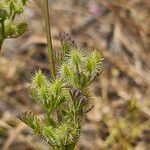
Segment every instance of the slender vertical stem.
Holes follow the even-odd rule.
[[[2,45],[0,41],[0,50],[1,52]]]
[[[0,37],[0,52],[1,51],[3,43],[3,39],[1,39],[3,37]],[[1,33],[1,32],[0,31],[0,33]]]
[[[1,42],[0,40],[0,51],[1,51],[3,43],[3,39]]]
[[[4,21],[1,22],[2,32],[2,40],[4,40],[5,36],[5,26]]]
[[[45,14],[44,19],[45,17],[45,23],[47,38],[48,52],[48,58],[50,65],[50,69],[52,77],[53,78],[55,78],[55,65],[53,53],[52,41],[51,32],[50,18],[49,11],[49,5],[48,0],[44,0],[44,9],[45,13],[43,14]]]
[[[50,123],[50,119],[51,121],[50,114],[49,112],[46,112],[46,119],[45,117],[46,121],[46,123],[49,127]]]
[[[2,21],[1,24],[1,29],[0,33],[1,31],[0,44],[0,52],[5,38],[5,28],[4,21]]]
[[[55,62],[53,52],[54,54],[53,49],[52,43],[51,30],[51,25],[50,18],[49,9],[49,5],[48,0],[44,0],[44,9],[45,13],[43,14],[45,14],[44,19],[45,17],[45,24],[47,36],[48,53],[48,58],[50,65],[50,70],[52,78],[54,79],[56,74],[55,66]],[[60,111],[56,110],[58,120],[60,120],[61,116],[60,118],[59,112]]]

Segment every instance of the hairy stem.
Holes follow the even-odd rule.
[[[48,0],[44,0],[44,9],[45,13],[43,14],[45,14],[44,19],[45,17],[45,23],[47,38],[48,52],[48,58],[50,65],[50,69],[52,78],[55,78],[55,63],[53,53],[52,41],[51,32],[50,18],[49,11],[49,5]]]

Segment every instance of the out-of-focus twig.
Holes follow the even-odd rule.
[[[73,35],[79,33],[80,33],[88,28],[95,23],[96,20],[101,18],[101,17],[105,15],[110,11],[107,9],[102,9],[100,13],[90,16],[85,19],[86,20],[82,22],[84,23],[75,28],[71,30],[71,34]]]
[[[123,61],[123,59],[118,56],[111,56],[113,55],[109,52],[107,51],[106,50],[103,54],[104,59],[110,63],[115,65],[117,67],[122,71],[124,72],[128,75],[138,83],[149,85],[150,85],[150,79],[145,72],[138,72],[135,68],[135,67],[130,64],[127,64],[127,63]]]

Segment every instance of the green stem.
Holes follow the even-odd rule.
[[[52,78],[54,79],[56,75],[55,65],[55,61],[53,53],[54,53],[53,50],[52,42],[51,31],[50,19],[49,10],[49,5],[48,0],[44,0],[44,5],[45,15],[44,19],[45,17],[45,24],[47,36],[48,53],[48,58],[50,65],[50,70]],[[59,121],[60,115],[59,117],[59,113],[57,110],[57,117]]]
[[[3,20],[1,23],[1,29],[0,33],[1,31],[0,44],[0,52],[5,38],[5,25]]]
[[[3,41],[0,41],[0,51],[1,51],[3,43]]]
[[[50,123],[50,119],[51,120],[49,112],[46,112],[46,123],[49,127]]]
[[[75,145],[76,145],[74,142],[73,144],[67,145],[65,146],[65,150],[74,150],[75,149]]]
[[[75,124],[76,121],[76,106],[75,101],[74,101],[72,96],[70,92],[70,95],[73,103],[73,107],[74,119],[73,118]]]
[[[45,23],[47,38],[48,52],[48,58],[50,65],[50,69],[52,77],[53,78],[55,78],[55,63],[53,53],[52,41],[51,32],[50,18],[49,11],[49,5],[48,0],[44,0],[44,8],[45,14],[44,12],[45,16],[44,19],[45,17]]]
[[[51,126],[55,127],[56,126],[55,121],[51,118],[50,113],[51,112],[46,112],[46,122],[47,126]]]
[[[75,148],[75,144],[73,143],[74,144],[66,145],[62,145],[59,147],[55,146],[54,145],[53,150],[74,150]]]
[[[5,26],[4,21],[1,22],[2,32],[2,40],[6,39],[5,38]]]

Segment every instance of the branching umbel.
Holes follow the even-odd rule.
[[[48,78],[40,71],[37,72],[32,79],[32,83],[30,88],[30,92],[33,98],[41,107],[45,111],[45,116],[41,123],[37,117],[31,113],[24,113],[19,116],[20,120],[24,122],[33,129],[34,132],[41,135],[41,137],[49,143],[53,148],[62,149],[69,149],[69,150],[73,149],[79,137],[82,124],[86,113],[91,108],[91,94],[88,87],[92,80],[97,77],[101,69],[101,62],[102,58],[100,53],[98,51],[94,51],[86,56],[85,55],[82,50],[79,49],[69,36],[68,34],[64,33],[61,36],[61,47],[59,53],[59,57],[61,57],[60,62],[58,62],[57,70],[55,78]],[[59,118],[54,117],[53,115],[55,112],[59,112]]]
[[[23,34],[27,29],[27,24],[25,23],[16,24],[15,21],[14,22],[16,16],[22,13],[24,9],[23,9],[26,4],[27,0],[0,0],[0,51],[2,46],[2,45],[5,39],[10,38],[15,38]]]

